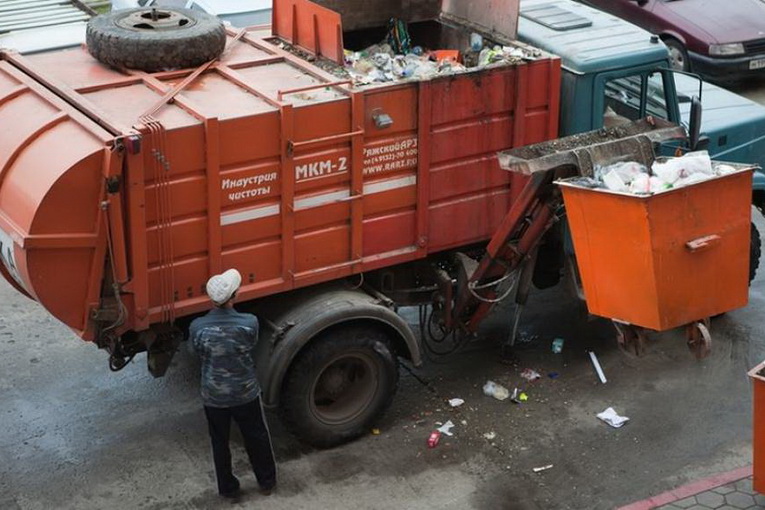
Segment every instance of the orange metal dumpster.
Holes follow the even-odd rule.
[[[748,375],[752,379],[753,387],[753,485],[755,490],[761,493],[765,493],[765,360],[751,370]]]
[[[751,170],[739,165],[739,172],[685,187],[649,196],[640,196],[616,193],[600,189],[586,189],[567,183],[561,184],[577,260],[588,308],[592,314],[659,331],[670,329],[744,306],[748,303],[748,271],[749,263]],[[692,243],[703,239],[707,242]]]

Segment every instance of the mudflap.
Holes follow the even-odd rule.
[[[178,327],[170,325],[159,325],[152,328],[153,335],[148,336],[146,344],[147,346],[147,367],[152,376],[156,378],[163,377],[167,371],[176,352],[183,339],[183,332]]]

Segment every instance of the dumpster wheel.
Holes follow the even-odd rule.
[[[694,354],[697,359],[702,359],[709,355],[711,351],[712,337],[709,329],[710,325],[709,319],[703,319],[705,320],[690,324],[686,328],[687,344],[690,351]]]
[[[642,356],[645,352],[645,348],[647,341],[647,333],[645,329],[641,327],[623,323],[616,321],[612,322],[617,331],[617,339],[620,349],[624,352],[638,356]]]
[[[119,10],[94,17],[88,23],[86,37],[88,50],[98,61],[116,68],[127,68],[152,72],[170,69],[196,67],[220,56],[226,45],[225,27],[218,18],[206,13],[180,8],[167,9],[149,8]]]

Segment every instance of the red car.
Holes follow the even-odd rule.
[[[765,76],[765,2],[757,0],[579,0],[624,19],[659,35],[669,48],[675,68],[700,74],[706,78],[718,81],[736,81],[751,76]]]

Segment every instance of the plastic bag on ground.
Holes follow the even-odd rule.
[[[485,395],[490,396],[496,399],[501,401],[505,400],[510,397],[510,393],[507,388],[493,381],[487,381],[483,387],[483,391]]]

